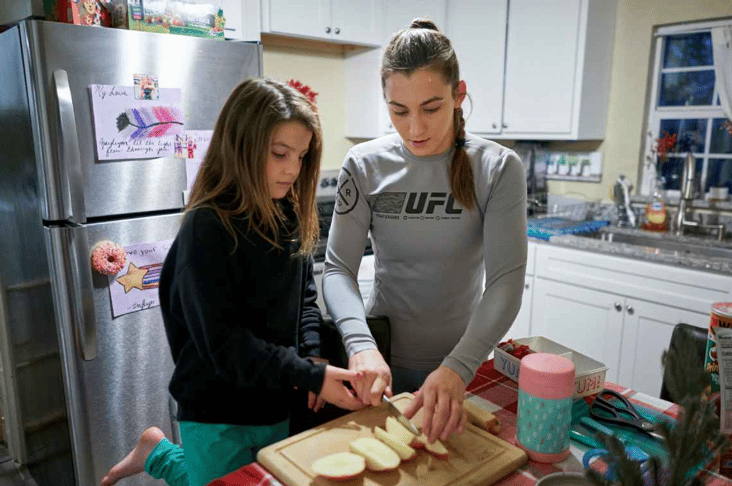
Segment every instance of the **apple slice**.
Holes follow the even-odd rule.
[[[448,451],[444,445],[438,440],[431,443],[425,441],[425,449],[430,453],[440,459],[447,460],[448,458]]]
[[[372,437],[362,437],[355,440],[348,445],[351,451],[364,457],[366,466],[370,471],[387,471],[392,470],[398,467],[401,461],[399,455],[387,445]]]
[[[321,458],[313,462],[311,466],[312,470],[318,475],[333,480],[349,480],[361,474],[366,468],[364,456],[348,452],[339,452]]]
[[[423,433],[418,436],[415,436],[412,441],[411,446],[416,449],[424,449],[427,442],[427,438]]]
[[[374,435],[388,446],[397,452],[402,461],[407,461],[413,459],[416,455],[416,451],[411,447],[403,442],[395,436],[378,427],[374,427]]]
[[[416,441],[416,436],[408,429],[400,423],[392,416],[388,416],[385,425],[386,431],[398,438],[401,442],[414,448],[420,448],[424,447],[422,443]]]

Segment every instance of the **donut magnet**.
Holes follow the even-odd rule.
[[[103,275],[114,275],[121,271],[126,263],[127,255],[123,247],[111,241],[100,241],[92,247],[91,264],[93,269]]]

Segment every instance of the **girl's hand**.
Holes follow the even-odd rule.
[[[323,407],[325,403],[323,399],[318,395],[313,392],[308,392],[308,408],[315,412],[319,410]],[[308,358],[315,363],[322,363],[326,365],[330,362],[327,359],[319,357],[312,357],[312,356]]]
[[[323,400],[344,409],[353,410],[364,408],[364,406],[357,397],[354,391],[345,386],[345,382],[349,382],[353,389],[357,389],[362,378],[361,374],[357,372],[327,365],[325,372],[325,377],[319,398]]]
[[[430,443],[439,438],[443,442],[454,432],[462,433],[465,427],[466,419],[466,413],[462,405],[465,393],[466,384],[455,371],[449,368],[440,366],[428,376],[422,386],[415,394],[415,399],[404,411],[405,416],[411,419],[416,413],[419,408],[423,408],[422,431]]]
[[[318,395],[313,392],[308,392],[308,408],[315,412],[321,409],[325,403],[323,399]]]
[[[358,397],[364,405],[369,405],[378,406],[381,402],[382,394],[392,397],[391,384],[391,374],[390,369],[377,349],[370,349],[354,354],[349,360],[349,370],[362,373],[364,378],[359,381],[359,385],[354,387]]]

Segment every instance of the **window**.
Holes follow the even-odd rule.
[[[656,174],[664,176],[666,190],[679,191],[684,158],[690,150],[696,158],[696,173],[700,191],[696,197],[702,199],[712,186],[727,186],[732,194],[732,136],[729,122],[723,112],[715,86],[715,76],[711,32],[711,27],[732,24],[732,18],[728,20],[657,28],[656,33],[654,67],[642,171],[641,194],[651,194]],[[661,158],[656,150],[656,142],[665,135],[675,136],[676,144]]]

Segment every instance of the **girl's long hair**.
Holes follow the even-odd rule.
[[[249,78],[234,89],[224,105],[216,123],[211,141],[191,191],[186,211],[201,207],[211,207],[217,214],[237,246],[238,240],[233,218],[245,218],[248,222],[247,230],[255,232],[275,247],[282,248],[282,230],[288,221],[281,205],[272,199],[268,189],[266,168],[270,150],[271,137],[277,124],[294,120],[305,125],[313,134],[299,176],[284,199],[290,202],[296,216],[300,239],[300,254],[312,253],[318,237],[318,224],[315,193],[319,176],[322,147],[322,135],[320,121],[315,107],[302,93],[290,86],[270,79]]]
[[[441,74],[445,82],[450,85],[455,97],[460,79],[458,60],[448,37],[441,33],[434,23],[427,19],[418,18],[412,21],[409,27],[398,32],[393,36],[385,50],[382,62],[381,72],[382,91],[385,95],[386,78],[395,73],[400,73],[408,76],[418,69],[426,68]],[[454,112],[455,151],[450,166],[450,186],[456,200],[464,207],[470,210],[475,206],[475,195],[473,174],[468,155],[465,149],[465,122],[462,108],[456,108]]]

